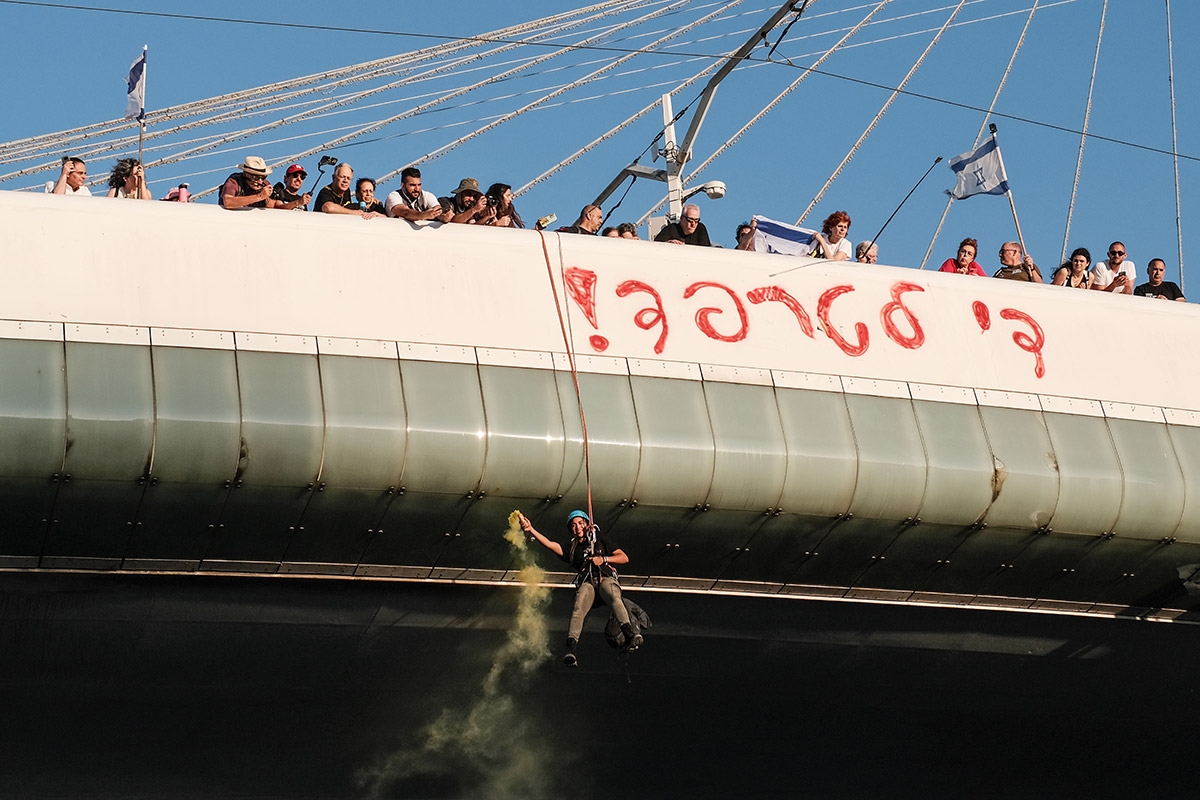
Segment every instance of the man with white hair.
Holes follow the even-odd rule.
[[[360,216],[365,219],[383,216],[380,212],[359,209],[359,202],[350,189],[354,173],[353,168],[346,162],[341,162],[335,169],[332,177],[331,184],[321,189],[314,203],[313,211],[329,214],[351,214]]]
[[[670,223],[663,227],[653,239],[657,242],[662,242],[712,247],[706,228],[701,221],[700,209],[694,204],[685,204],[682,210],[682,214],[678,222]]]

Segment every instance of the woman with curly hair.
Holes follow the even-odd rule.
[[[150,200],[152,196],[145,184],[144,170],[142,165],[136,158],[125,158],[117,161],[112,171],[108,182],[110,187],[106,197],[111,197]]]
[[[821,234],[814,233],[813,238],[820,248],[820,253],[814,251],[812,255],[835,261],[853,260],[853,248],[847,236],[851,223],[849,215],[844,211],[838,210],[824,220]]]

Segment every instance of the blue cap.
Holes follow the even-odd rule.
[[[572,520],[576,518],[581,518],[590,524],[591,521],[586,512],[577,509],[570,512],[567,518],[567,524],[570,525]]]

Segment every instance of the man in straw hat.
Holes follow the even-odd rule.
[[[271,198],[273,190],[268,178],[271,170],[259,156],[247,156],[241,166],[241,171],[230,175],[220,190],[218,204],[229,210],[236,210],[248,208],[275,208],[279,204]]]

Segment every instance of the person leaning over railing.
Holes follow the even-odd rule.
[[[244,159],[240,172],[231,174],[222,185],[218,197],[218,204],[229,210],[238,210],[248,208],[274,208],[278,205],[272,198],[273,190],[268,179],[271,170],[259,156],[249,156]]]
[[[1178,285],[1172,282],[1163,280],[1165,272],[1165,263],[1162,259],[1154,258],[1148,263],[1148,282],[1137,286],[1134,290],[1134,295],[1167,300],[1186,302],[1186,299]]]
[[[939,272],[954,273],[987,277],[986,273],[980,265],[974,260],[978,249],[978,241],[969,237],[961,241],[955,258],[947,259],[939,269]]]
[[[276,203],[275,208],[286,210],[307,210],[312,198],[310,192],[303,192],[303,185],[307,178],[307,173],[301,164],[295,163],[288,167],[285,173],[284,180],[275,184],[273,189],[272,198]]]
[[[451,215],[442,207],[436,195],[422,188],[422,177],[419,168],[409,166],[401,171],[401,189],[390,192],[385,199],[385,210],[390,217],[412,221],[422,221],[439,220],[443,222],[449,221]]]
[[[372,178],[362,177],[356,182],[355,195],[358,202],[359,209],[365,212],[373,212],[382,215],[386,215],[384,204],[375,197],[375,182]]]
[[[381,212],[359,209],[359,202],[350,191],[354,173],[353,168],[346,162],[342,162],[335,168],[330,185],[321,189],[314,204],[314,211],[329,214],[356,215],[369,219],[382,216]]]

